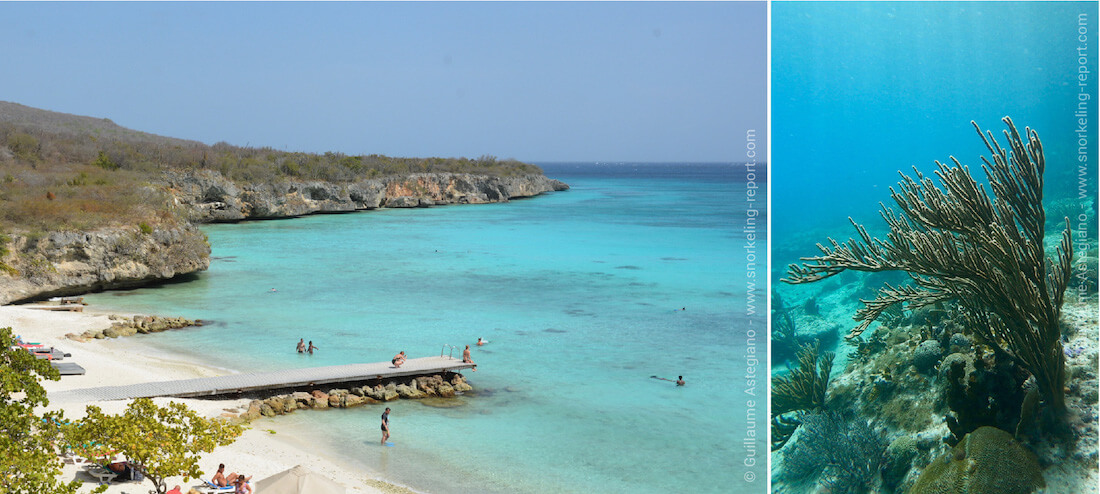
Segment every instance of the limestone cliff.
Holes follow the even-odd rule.
[[[504,202],[514,198],[529,197],[551,191],[569,189],[566,184],[538,174],[513,177],[497,177],[452,173],[429,173],[365,180],[349,183],[314,181],[284,181],[256,184],[236,184],[212,169],[190,172],[167,172],[166,182],[177,203],[192,210],[192,220],[200,222],[229,222],[253,219],[287,218],[317,213],[347,212],[385,207],[392,208],[423,207],[438,205]]]
[[[194,225],[154,227],[149,232],[136,228],[111,228],[88,232],[53,232],[39,236],[10,235],[0,265],[8,268],[0,271],[0,304],[4,304],[54,296],[72,295],[102,289],[138,286],[184,274],[205,270],[209,265],[210,247],[204,234]]]
[[[185,209],[192,222],[201,223],[296,217],[315,213],[348,212],[386,207],[395,208],[500,202],[568,188],[564,183],[538,175],[499,177],[449,173],[426,173],[342,183],[315,181],[281,181],[270,183],[238,185],[214,170],[190,172],[166,171],[163,183],[177,205]],[[134,287],[208,269],[210,248],[202,231],[190,224],[182,226],[111,228],[88,232],[53,232],[37,235],[13,234],[0,240],[0,304],[84,293],[97,290]]]

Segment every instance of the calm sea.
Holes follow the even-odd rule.
[[[750,448],[763,458],[765,441],[745,446],[744,352],[745,280],[743,254],[743,167],[730,164],[589,164],[543,164],[548,176],[570,183],[572,190],[501,204],[389,210],[204,227],[213,247],[211,268],[190,282],[88,297],[95,306],[211,320],[213,324],[200,328],[143,337],[149,343],[173,351],[197,355],[216,366],[243,371],[387,360],[402,349],[413,357],[439,355],[444,346],[472,344],[481,336],[490,344],[472,351],[480,371],[466,373],[478,394],[456,398],[461,406],[443,409],[408,400],[391,404],[394,448],[378,447],[380,407],[300,413],[277,419],[288,428],[393,481],[433,493],[486,492],[764,492],[762,464],[747,469],[742,462]],[[293,352],[299,337],[321,348],[312,358]],[[685,376],[685,388],[650,377]],[[753,485],[743,482],[746,471],[759,478]],[[767,424],[761,403],[759,432]]]

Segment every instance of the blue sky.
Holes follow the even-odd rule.
[[[733,2],[487,3],[74,3],[4,2],[0,4],[0,47],[4,47],[4,77],[0,79],[0,99],[60,112],[108,118],[126,127],[173,137],[302,151],[401,156],[475,157],[486,154],[529,161],[742,161],[745,129],[765,137],[765,9],[762,3]]]

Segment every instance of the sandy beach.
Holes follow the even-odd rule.
[[[13,327],[13,332],[26,340],[57,347],[72,355],[63,361],[77,363],[86,369],[86,375],[63,376],[60,381],[44,381],[42,385],[48,393],[73,389],[192,378],[230,374],[234,370],[220,369],[159,352],[130,338],[117,338],[79,342],[65,338],[65,334],[110,327],[110,314],[87,308],[85,312],[58,312],[35,309],[33,305],[20,306],[0,306],[0,327]],[[304,438],[296,438],[262,418],[249,425],[236,442],[203,455],[200,465],[206,480],[213,475],[219,463],[225,463],[227,472],[240,472],[253,477],[253,482],[301,464],[345,486],[349,494],[410,493],[409,489],[384,482],[369,472],[355,470],[323,452],[308,447]],[[154,399],[160,406],[169,401],[180,401],[206,417],[216,417],[247,404],[248,400],[207,400],[172,398]],[[125,409],[127,401],[80,403],[50,403],[50,410],[63,410],[67,418],[83,417],[86,405],[95,404],[108,413],[118,413]],[[115,483],[106,492],[115,494],[146,493],[153,485],[147,480],[143,482]],[[90,492],[97,484],[76,465],[66,464],[62,478],[88,481],[80,492]],[[167,486],[181,485],[184,491],[200,482],[193,479],[186,481],[180,476],[167,479]]]

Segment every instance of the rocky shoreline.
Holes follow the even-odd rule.
[[[462,204],[485,204],[535,196],[546,192],[567,190],[569,185],[537,174],[509,177],[501,177],[453,173],[422,173],[344,183],[316,181],[281,181],[270,183],[238,184],[210,169],[188,172],[167,172],[165,178],[168,188],[178,205],[189,209],[193,220],[201,223],[290,218],[319,213],[338,213],[385,208],[407,208]]]
[[[315,181],[280,181],[271,183],[237,184],[212,169],[187,172],[165,172],[163,185],[178,208],[183,208],[191,224],[140,225],[108,228],[87,232],[51,232],[44,234],[10,234],[0,239],[0,304],[21,303],[53,297],[77,295],[95,291],[138,287],[206,270],[209,266],[211,249],[206,237],[195,224],[291,218],[320,213],[343,213],[384,208],[403,208],[502,202],[568,189],[568,185],[539,174],[505,177],[450,173],[424,173],[343,183]]]
[[[0,260],[13,271],[0,273],[0,304],[24,302],[52,297],[76,295],[106,289],[132,288],[204,270],[209,267],[210,246],[201,230],[192,224],[177,226],[112,228],[89,232],[52,232],[42,235],[11,235],[7,246],[8,255]]]
[[[169,317],[136,315],[131,318],[111,314],[110,319],[114,321],[110,327],[103,329],[97,329],[87,330],[80,334],[68,333],[64,336],[75,341],[84,342],[93,339],[113,338],[152,333],[203,325],[202,320],[193,320],[180,317]]]

